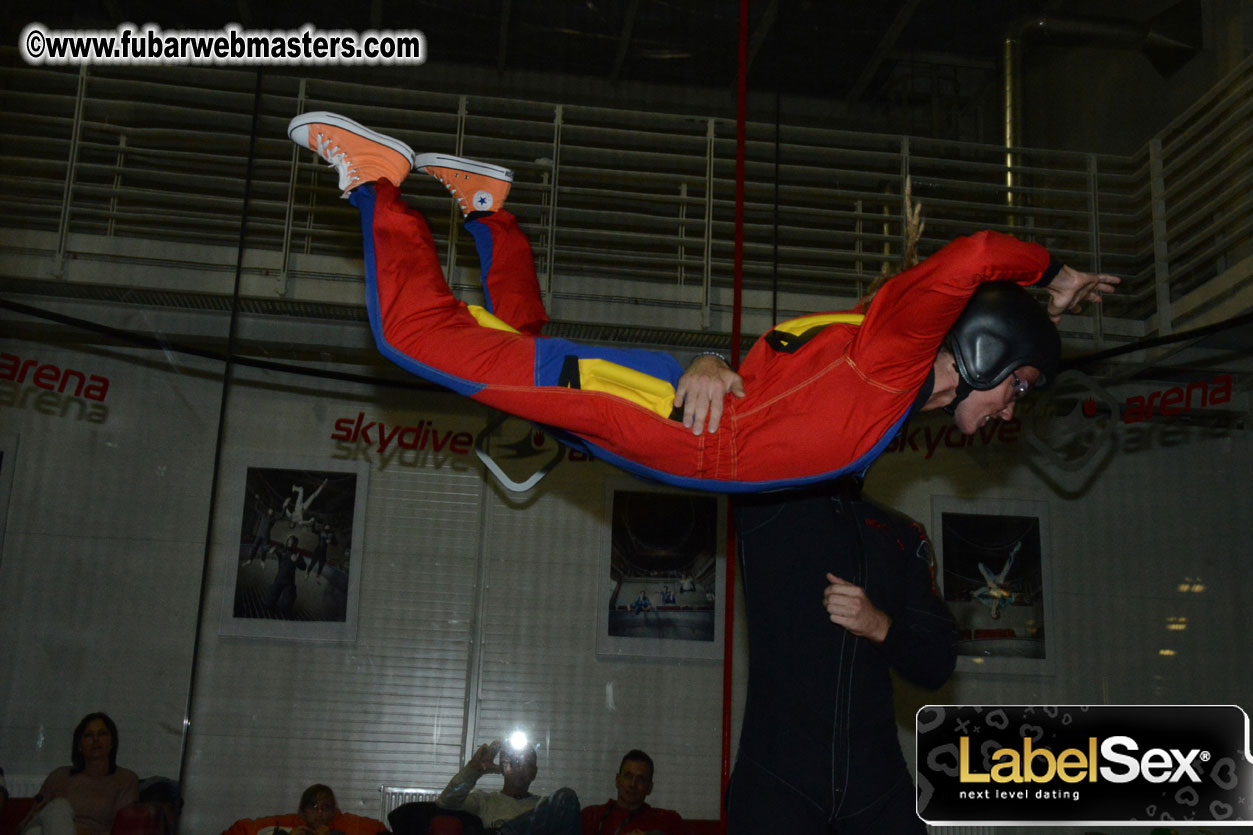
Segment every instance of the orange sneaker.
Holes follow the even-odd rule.
[[[336,169],[339,175],[339,185],[345,198],[359,185],[384,179],[399,186],[407,176],[413,164],[414,152],[403,142],[373,131],[346,117],[325,111],[314,111],[297,116],[288,123],[288,135],[296,144],[314,151]]]
[[[502,208],[511,187],[513,171],[500,166],[445,154],[427,153],[416,156],[413,167],[434,177],[445,186],[457,202],[464,216],[474,212],[495,212]]]

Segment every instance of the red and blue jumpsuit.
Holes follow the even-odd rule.
[[[502,211],[472,219],[465,225],[475,239],[490,316],[483,318],[454,297],[446,283],[429,228],[420,214],[403,202],[398,188],[383,180],[354,190],[350,199],[362,215],[369,320],[381,352],[403,369],[495,408],[559,431],[557,436],[631,473],[676,486],[723,492],[755,492],[816,483],[848,473],[863,473],[897,433],[928,377],[946,334],[981,281],[1047,282],[1059,267],[1043,247],[990,231],[960,239],[883,285],[860,323],[821,324],[799,337],[758,339],[739,369],[748,396],[726,399],[719,431],[696,436],[666,410],[607,391],[580,387],[578,366],[587,359],[605,360],[630,370],[671,392],[683,369],[673,357],[659,352],[586,346],[537,334],[545,319],[528,242],[511,213]]]

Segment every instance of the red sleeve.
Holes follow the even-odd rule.
[[[980,283],[990,281],[1011,281],[1024,286],[1037,283],[1050,272],[1050,255],[1044,247],[996,232],[986,231],[955,240],[916,266],[888,280],[872,300],[863,323],[849,348],[849,358],[872,381],[893,388],[907,388],[919,385],[926,378],[945,336]]]
[[[603,804],[599,806],[584,806],[581,811],[581,835],[597,835],[597,828],[604,814],[605,808]]]
[[[667,831],[673,835],[691,835],[691,830],[681,816],[677,812],[671,811],[668,814]]]

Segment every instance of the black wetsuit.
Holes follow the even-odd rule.
[[[940,687],[955,667],[956,630],[952,616],[934,593],[930,546],[920,525],[860,498],[859,483],[849,478],[817,490],[737,498],[737,533],[746,599],[749,641],[749,681],[739,749],[727,794],[729,833],[785,832],[794,835],[814,833],[925,833],[925,827],[915,815],[914,787],[898,742],[889,669],[926,688]],[[886,640],[879,646],[831,622],[822,602],[827,572],[864,588],[871,602],[893,619]]]
[[[255,559],[259,552],[264,562],[265,550],[270,547],[271,532],[277,516],[267,509],[259,509],[259,517],[254,529],[254,537],[247,560]]]
[[[322,571],[327,559],[328,548],[333,538],[331,530],[324,525],[318,532],[318,541],[314,549],[309,566],[307,570],[311,571],[316,567],[318,576],[322,576]]]
[[[266,594],[265,605],[284,618],[289,618],[292,613],[296,596],[295,575],[297,570],[305,567],[304,559],[286,546],[279,546],[274,549],[278,563],[275,577]]]

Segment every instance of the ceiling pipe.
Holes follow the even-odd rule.
[[[1015,226],[1015,219],[1013,212],[1016,202],[1014,191],[1016,159],[1014,151],[1021,143],[1020,131],[1021,121],[1020,42],[1016,37],[1006,37],[1003,46],[1003,82],[1005,158],[1006,172],[1005,176],[1006,194],[1006,205],[1009,210],[1008,225]]]
[[[1021,17],[1012,22],[1006,30],[1006,38],[1073,45],[1089,45],[1102,48],[1117,48],[1141,51],[1163,77],[1171,75],[1201,50],[1202,42],[1202,13],[1200,0],[1182,0],[1145,22],[1048,13]]]
[[[1163,77],[1169,76],[1200,51],[1202,41],[1200,0],[1182,0],[1145,22],[1046,13],[1018,18],[1006,28],[1002,52],[1002,80],[1004,111],[1004,134],[1006,149],[1006,205],[1011,210],[1009,224],[1014,225],[1013,209],[1016,202],[1014,193],[1016,158],[1014,149],[1022,146],[1022,45],[1024,41],[1136,50],[1140,51]]]

